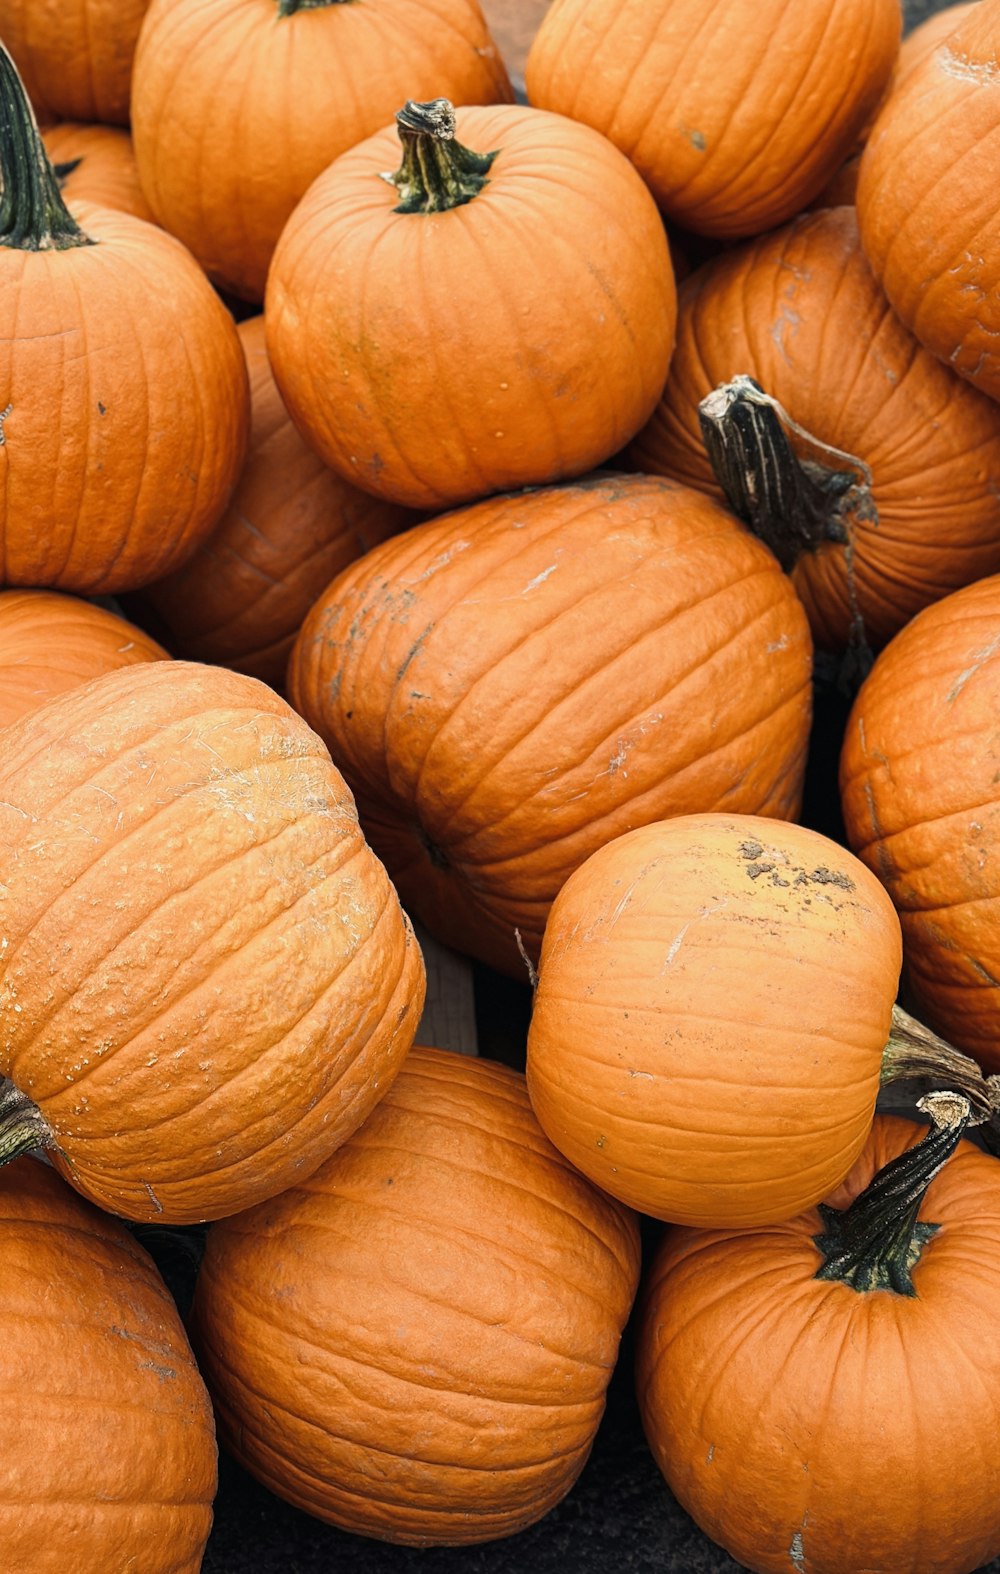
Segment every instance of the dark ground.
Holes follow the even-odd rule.
[[[564,1574],[570,1567],[579,1574],[737,1574],[741,1567],[704,1537],[671,1498],[645,1446],[631,1389],[631,1350],[628,1332],[611,1387],[607,1411],[585,1471],[571,1494],[538,1525],[513,1538],[476,1548],[415,1550],[378,1543],[347,1535],[283,1504],[223,1455],[215,1522],[204,1561],[203,1574],[325,1574],[342,1569],[354,1574]],[[477,967],[477,1013],[481,1053],[520,1065],[529,1005],[527,989]],[[820,699],[806,815],[809,824],[838,837],[836,810],[824,785],[834,780],[844,708],[834,697]],[[176,1247],[149,1242],[182,1302],[189,1287],[190,1273],[176,1257]],[[944,7],[940,0],[905,0],[907,28]],[[986,1566],[992,1574],[1000,1574],[999,1558]],[[655,1238],[656,1226],[647,1227],[647,1244]]]

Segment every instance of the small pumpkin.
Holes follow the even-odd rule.
[[[1000,1339],[995,1314],[1000,1227],[1000,1165],[968,1142],[958,1142],[964,1119],[947,1095],[926,1101],[935,1126],[926,1137],[910,1121],[881,1116],[851,1174],[825,1206],[765,1229],[668,1230],[649,1271],[637,1333],[637,1390],[648,1442],[672,1492],[703,1530],[755,1574],[842,1574],[846,1570],[919,1570],[921,1574],[969,1574],[1000,1554],[1000,1478],[994,1445],[1000,1402]]]
[[[590,1451],[640,1272],[638,1231],[633,1216],[584,1181],[544,1139],[530,1111],[522,1075],[492,1062],[416,1047],[370,1120],[305,1184],[210,1229],[192,1306],[193,1336],[227,1448],[266,1487],[314,1515],[362,1535],[414,1545],[467,1545],[508,1536],[541,1518],[573,1485]]]
[[[211,1405],[174,1303],[148,1255],[121,1225],[78,1198],[47,1165],[22,1157],[0,1175],[0,1253],[5,1264],[0,1299],[0,1381],[18,1420],[8,1426],[4,1447],[4,1491],[0,1509],[0,1561],[9,1574],[102,1574],[135,1567],[145,1574],[198,1574],[210,1527],[216,1484],[216,1443]]]
[[[32,98],[47,107],[53,118],[128,125],[133,56],[139,31],[149,0],[0,0],[0,35],[14,59]]]
[[[389,123],[405,95],[444,92],[457,103],[509,102],[514,93],[476,0],[368,0],[360,5],[337,0],[152,0],[137,44],[131,123],[142,184],[157,219],[189,247],[215,282],[236,295],[258,303],[262,299],[270,258],[286,220],[315,177],[338,156]]]
[[[267,347],[282,396],[306,439],[339,475],[375,495],[420,509],[437,510],[497,491],[579,475],[618,451],[651,413],[666,375],[674,336],[675,290],[666,237],[654,203],[634,170],[609,142],[590,129],[521,105],[454,110],[446,100],[407,105],[396,117],[404,154],[400,168],[396,133],[387,129],[338,159],[309,189],[283,232],[269,276],[266,301]]]
[[[0,1070],[13,1084],[1,1129],[7,1152],[43,1145],[66,1178],[88,1198],[127,1218],[180,1224],[231,1213],[306,1177],[366,1117],[392,1081],[415,1033],[425,991],[421,955],[388,879],[361,836],[352,797],[316,735],[263,683],[222,669],[175,661],[147,663],[109,674],[59,696],[4,731],[0,763],[0,843],[5,851],[0,954]]]
[[[715,503],[695,492],[656,478],[604,475],[562,487],[496,498],[421,525],[380,545],[335,579],[304,621],[289,663],[291,701],[326,741],[357,796],[362,823],[409,907],[440,940],[523,978],[521,947],[536,956],[549,906],[568,875],[598,846],[635,825],[677,813],[724,807],[790,818],[798,811],[811,710],[811,645],[802,608],[772,556]]]
[[[42,591],[0,591],[0,728],[35,709],[51,697],[99,675],[140,662],[167,659],[169,653],[139,629],[111,611],[78,598]]]
[[[636,166],[666,215],[696,233],[732,238],[758,234],[788,220],[818,194],[849,153],[888,84],[899,49],[902,17],[898,0],[766,0],[554,0],[536,35],[525,70],[530,103],[587,123],[611,138]]]
[[[152,212],[141,190],[130,135],[124,128],[65,121],[44,130],[43,143],[67,203],[88,202],[131,214],[146,221],[153,221]]]
[[[263,318],[256,315],[239,324],[238,331],[247,362],[251,396],[251,429],[247,459],[232,499],[211,535],[182,568],[128,600],[128,609],[157,632],[178,656],[233,667],[282,688],[291,646],[307,612],[338,571],[380,541],[414,521],[412,512],[378,500],[340,480],[307,446],[290,419],[273,380],[265,347]]]

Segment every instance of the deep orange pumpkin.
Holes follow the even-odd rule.
[[[33,100],[37,99],[57,118],[128,125],[133,54],[148,0],[0,0],[0,37],[12,55]]]
[[[104,676],[56,698],[4,731],[0,760],[0,842],[4,850],[0,987],[0,1069],[23,1095],[6,1124],[29,1145],[42,1140],[67,1178],[93,1201],[128,1218],[186,1222],[232,1213],[306,1176],[367,1116],[398,1070],[419,1021],[425,983],[419,950],[383,869],[363,840],[350,794],[319,740],[271,689],[243,675],[182,662],[150,662]]]
[[[549,906],[565,879],[595,848],[633,826],[672,814],[723,807],[784,817],[797,813],[810,719],[811,646],[803,610],[772,556],[709,498],[659,479],[607,475],[559,488],[497,498],[418,527],[377,547],[333,582],[303,624],[288,669],[292,701],[323,736],[357,796],[363,825],[410,908],[439,939],[524,977],[515,934],[536,955]]]
[[[45,130],[43,139],[47,154],[54,167],[67,203],[73,205],[82,201],[128,213],[147,221],[152,221],[153,215],[140,187],[130,135],[125,129],[64,121]]]
[[[315,182],[284,230],[269,276],[266,307],[268,349],[282,395],[304,435],[330,465],[354,485],[410,506],[433,511],[507,488],[558,480],[582,473],[617,452],[651,413],[667,372],[674,334],[675,291],[666,238],[655,205],[631,165],[605,138],[568,120],[518,105],[458,110],[438,101],[404,107],[397,132],[386,130],[339,159]]]
[[[153,0],[139,38],[132,103],[133,135],[142,184],[158,220],[187,244],[214,280],[237,295],[260,302],[273,249],[284,224],[309,185],[336,157],[389,123],[405,97],[444,93],[457,103],[508,102],[513,96],[506,70],[487,29],[477,0],[365,0],[362,5],[333,0]]]
[[[195,1343],[228,1449],[266,1486],[314,1515],[369,1537],[418,1545],[466,1545],[507,1536],[536,1521],[568,1492],[589,1454],[639,1275],[639,1234],[629,1213],[584,1181],[543,1138],[528,1104],[522,1076],[506,1067],[433,1049],[415,1048],[378,1109],[344,1147],[307,1182],[210,1230],[192,1310]]]
[[[712,390],[740,375],[751,376],[781,406],[799,430],[782,423],[795,454],[813,465],[811,487],[820,489],[809,533],[797,497],[787,517],[775,516],[766,535],[790,570],[819,646],[843,649],[858,613],[868,642],[878,648],[919,609],[965,583],[1000,569],[1000,410],[920,347],[891,311],[861,252],[854,210],[842,208],[803,216],[786,228],[717,257],[684,283],[680,295],[677,348],[660,405],[629,451],[639,469],[666,474],[720,496],[700,425],[699,404]],[[758,499],[769,495],[759,459],[755,485]],[[846,473],[856,484],[845,500],[839,477]],[[763,455],[773,465],[771,438]]]

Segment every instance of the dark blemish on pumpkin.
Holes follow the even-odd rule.
[[[150,1361],[140,1362],[140,1369],[145,1370],[150,1370],[156,1373],[161,1381],[176,1380],[177,1374],[176,1370],[168,1366],[161,1365],[155,1362]]]
[[[773,863],[750,863],[747,868],[747,873],[752,880],[756,880],[762,875],[771,872],[775,867]]]
[[[390,1176],[385,1179],[384,1183],[387,1187],[391,1187],[394,1183],[394,1178]]]
[[[404,676],[409,666],[418,655],[425,641],[433,628],[433,623],[424,630],[410,649],[396,675],[396,681],[400,682]]]
[[[101,401],[98,401],[97,404],[98,411],[101,416],[104,416],[107,412],[106,408]]]
[[[803,874],[799,883],[810,881],[822,885],[833,884],[844,890],[855,891],[855,882],[845,873],[828,869],[824,866],[820,866],[807,875]]]
[[[755,841],[747,841],[740,844],[739,852],[746,858],[753,860],[758,859],[763,851],[763,845]]]
[[[329,700],[334,702],[338,698],[342,683],[342,672],[339,668],[331,680],[329,686]]]
[[[373,454],[369,463],[369,467],[374,477],[378,478],[384,468],[384,462],[380,454],[376,452]]]
[[[418,691],[411,691],[411,698],[415,699],[432,698],[429,694]]]
[[[397,1014],[397,1027],[402,1024],[410,1009],[410,1003],[406,1002],[400,1009]]]
[[[417,839],[423,848],[432,866],[442,870],[447,870],[451,867],[448,858],[442,849],[429,838],[421,826],[416,826],[416,833]]]
[[[13,408],[13,403],[8,403],[5,409],[0,412],[0,446],[4,446],[6,441],[3,423],[12,412]]]
[[[682,135],[687,138],[695,149],[700,152],[705,151],[707,145],[705,135],[699,131],[690,129],[682,124],[680,128]]]
[[[349,720],[353,719],[353,708],[345,713],[345,719],[349,721]]]

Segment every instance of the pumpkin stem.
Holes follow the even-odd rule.
[[[400,213],[427,213],[447,210],[470,202],[487,183],[488,172],[498,152],[478,153],[465,147],[455,139],[456,120],[452,104],[445,97],[424,103],[410,101],[396,114],[396,124],[403,151],[401,167],[394,173],[383,173],[380,177],[397,188],[401,199],[394,211]]]
[[[957,1050],[896,1004],[893,1008],[889,1040],[883,1052],[880,1081],[882,1087],[898,1082],[930,1081],[935,1088],[946,1087],[963,1096],[970,1106],[970,1122],[975,1125],[993,1121],[1000,1111],[1000,1081],[995,1077],[986,1077],[976,1061]]]
[[[825,1260],[814,1277],[842,1282],[861,1294],[882,1289],[910,1297],[917,1295],[910,1276],[924,1245],[940,1228],[939,1224],[916,1221],[928,1184],[953,1154],[970,1117],[967,1099],[952,1092],[934,1092],[919,1100],[918,1107],[930,1116],[932,1128],[923,1139],[886,1165],[845,1211],[821,1205],[819,1210],[825,1229],[812,1239]]]
[[[52,1133],[36,1104],[9,1080],[0,1077],[0,1167],[23,1154],[54,1145]]]
[[[278,0],[278,17],[286,17],[302,10],[324,8],[333,4],[352,3],[352,0]]]
[[[14,63],[5,48],[0,43],[0,241],[1,246],[29,251],[57,249],[93,244],[72,218],[61,196],[59,186],[38,131],[34,113]]]

